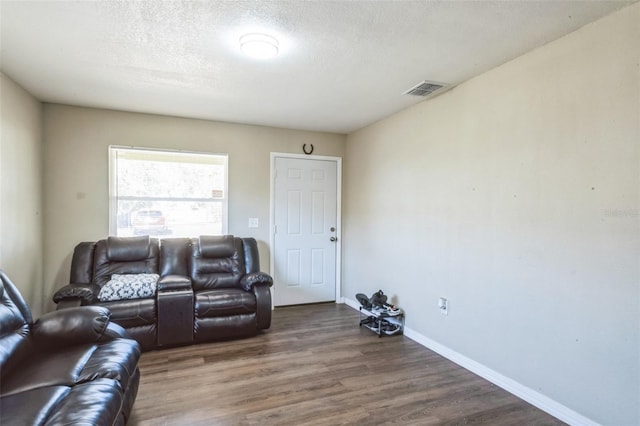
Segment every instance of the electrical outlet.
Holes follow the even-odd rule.
[[[448,301],[446,298],[440,297],[439,299],[438,306],[440,310],[440,314],[441,313],[444,315],[448,315]]]

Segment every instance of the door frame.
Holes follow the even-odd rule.
[[[276,158],[283,158],[305,160],[311,160],[332,161],[336,163],[336,199],[336,229],[336,254],[335,303],[343,303],[341,292],[341,242],[342,238],[341,213],[342,185],[342,158],[340,157],[313,155],[286,153],[270,152],[270,202],[269,241],[272,252],[270,258],[270,270],[271,274],[275,275],[275,193],[275,166]],[[274,306],[275,297],[272,297],[272,309]],[[278,291],[274,284],[271,291]]]

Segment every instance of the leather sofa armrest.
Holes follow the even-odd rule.
[[[102,339],[110,322],[111,313],[107,308],[96,306],[84,306],[55,311],[44,315],[37,320],[32,326],[32,331],[36,344],[47,346],[61,347],[76,344],[97,342]]]
[[[66,299],[80,299],[83,305],[89,305],[97,303],[100,290],[99,286],[95,284],[70,284],[63,287],[56,292],[53,297],[54,302],[58,303]]]
[[[60,300],[57,304],[56,310],[60,310],[69,308],[74,307],[82,306],[82,300],[79,298],[67,298]]]
[[[271,288],[273,283],[273,279],[269,274],[262,272],[255,272],[244,275],[241,279],[240,284],[242,288],[246,291],[251,291],[255,285],[260,284],[264,284]]]
[[[267,329],[270,327],[272,312],[272,303],[270,285],[272,284],[259,283],[254,285],[252,289],[256,299],[256,316],[258,329]]]
[[[177,275],[167,275],[159,279],[157,283],[157,291],[159,292],[178,291],[191,290],[192,288],[191,280],[187,276]]]

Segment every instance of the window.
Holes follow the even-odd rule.
[[[110,186],[110,235],[125,236],[142,235],[184,237],[204,235],[219,235],[227,233],[227,155],[209,154],[116,147],[111,146],[109,150],[110,166],[109,180]]]

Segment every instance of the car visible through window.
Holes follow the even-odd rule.
[[[161,234],[167,232],[167,223],[166,218],[161,210],[142,210],[134,213],[132,217],[132,223],[134,234]]]

